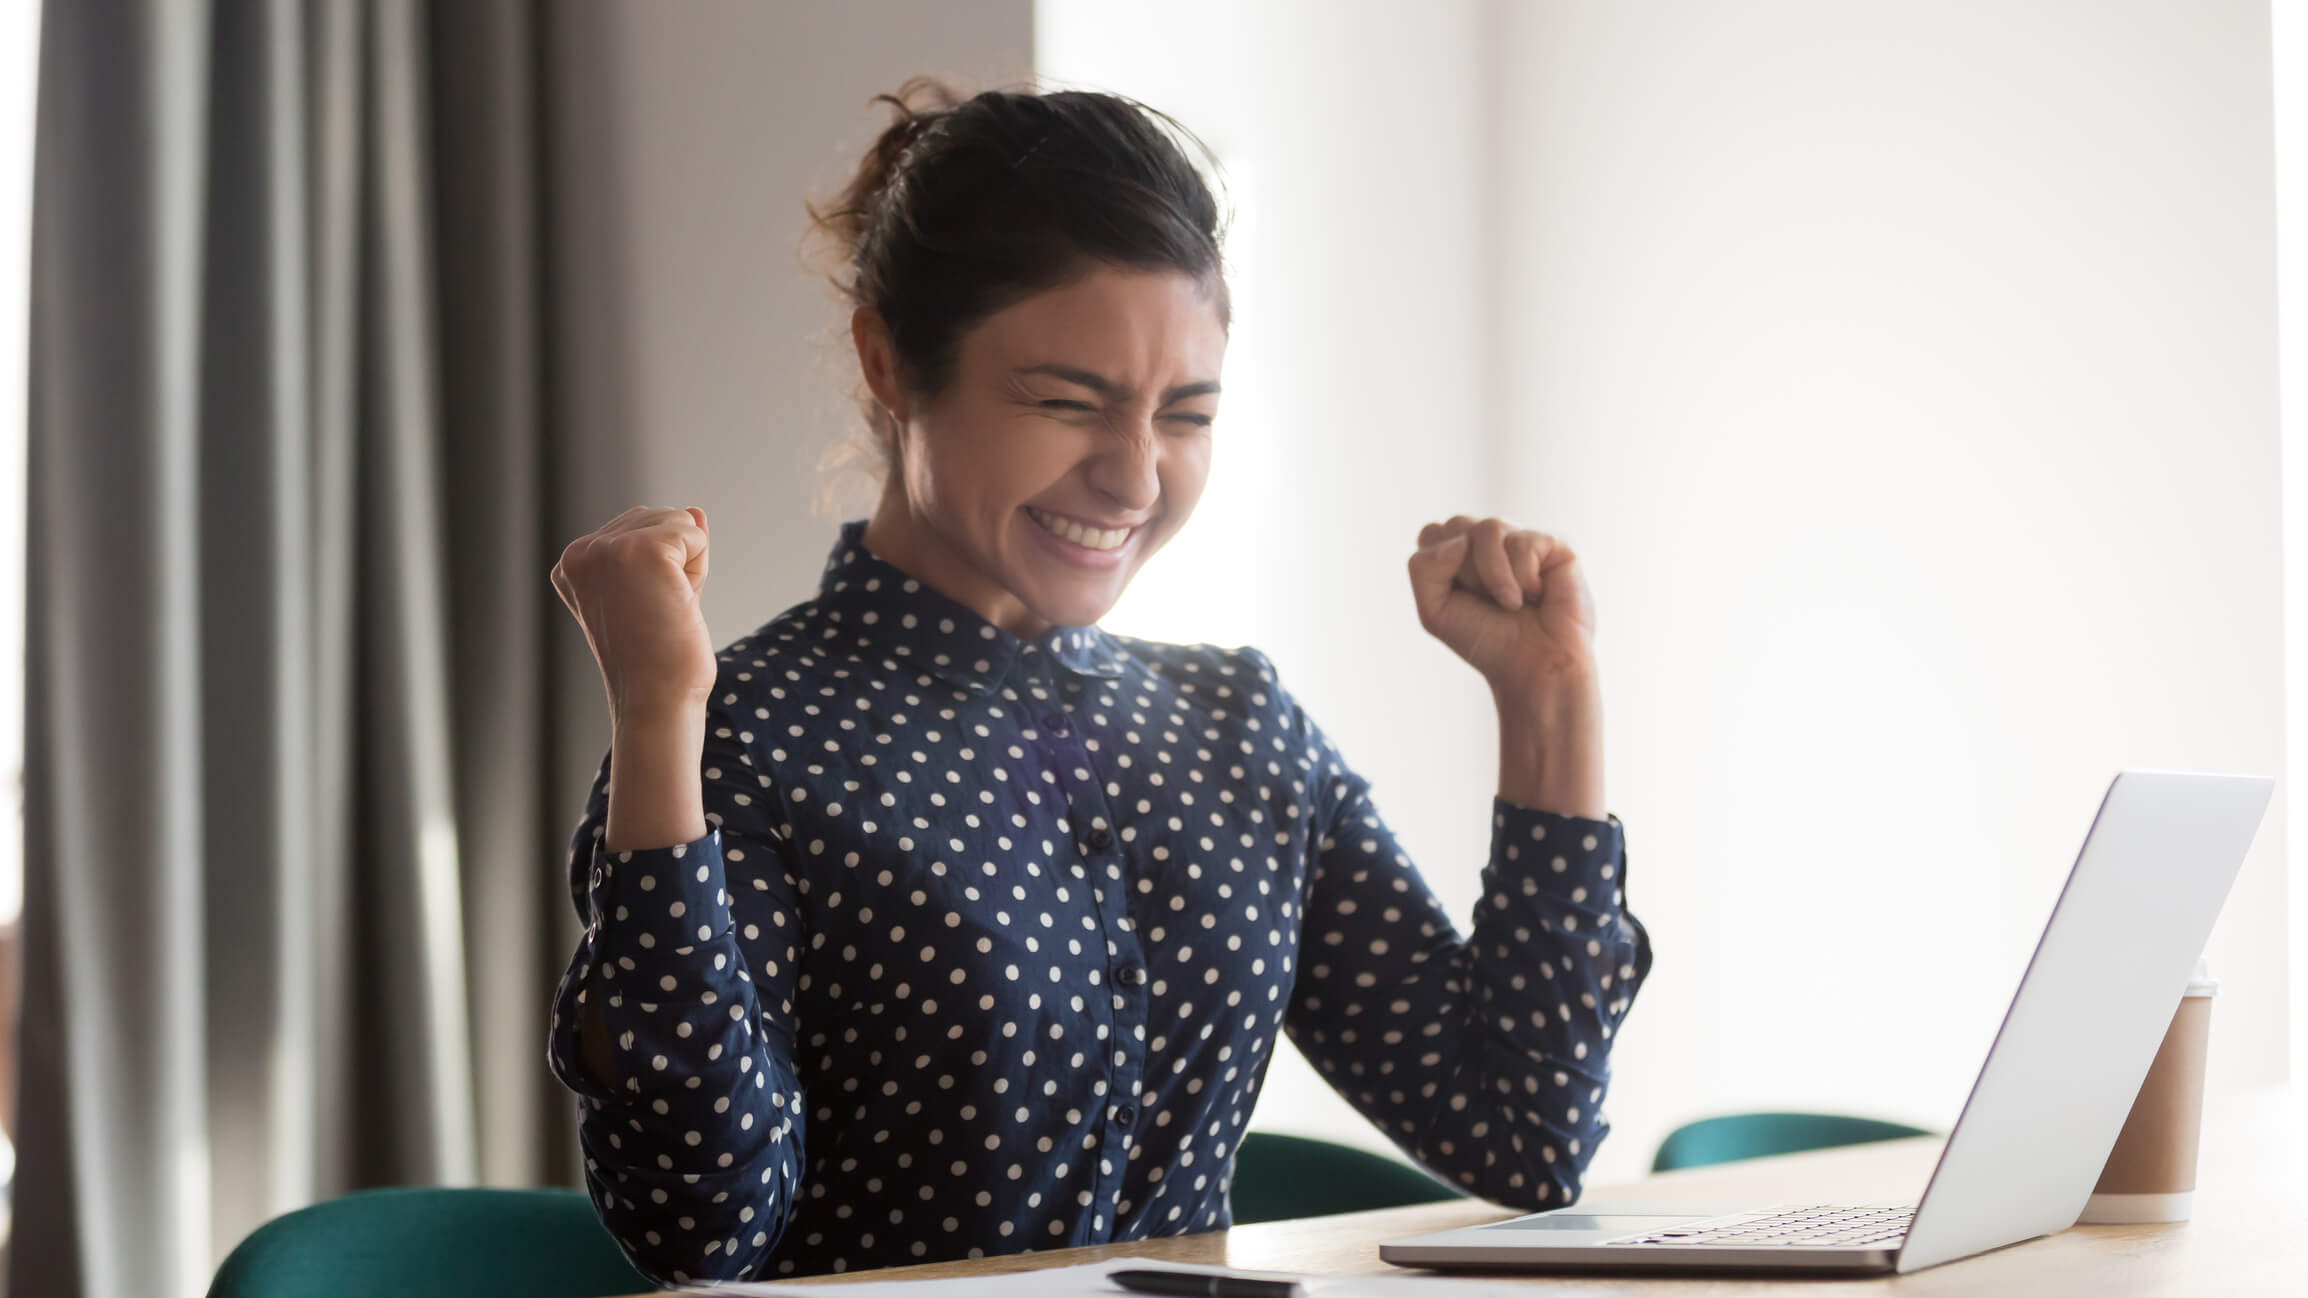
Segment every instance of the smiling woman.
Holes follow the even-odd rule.
[[[1217,205],[1189,160],[1156,125],[1172,120],[1117,96],[1075,93],[982,95],[962,110],[938,82],[918,78],[887,99],[902,111],[837,205],[817,218],[844,256],[834,284],[852,305],[851,330],[863,370],[863,401],[884,486],[864,540],[872,550],[1021,635],[1095,620],[1191,514],[1206,478],[1231,306],[1222,269]]]
[[[717,652],[698,609],[710,544],[703,510],[634,508],[567,546],[552,578],[599,660],[614,722],[613,740],[571,843],[569,885],[586,929],[555,996],[548,1059],[573,1092],[595,1208],[639,1269],[664,1283],[800,1274],[1173,1234],[1228,1225],[1231,1167],[1280,1033],[1406,1154],[1486,1199],[1538,1207],[1570,1202],[1599,1140],[1610,1043],[1651,963],[1647,934],[1625,909],[1623,828],[1602,810],[1592,602],[1568,545],[1464,515],[1427,528],[1408,567],[1418,619],[1488,680],[1500,707],[1501,773],[1483,901],[1463,937],[1380,817],[1369,790],[1256,649],[1118,637],[1096,626],[1142,566],[1187,524],[1209,474],[1229,316],[1214,199],[1156,113],[1117,95],[991,91],[966,100],[919,80],[888,98],[900,111],[821,227],[836,238],[881,491],[873,516],[841,525],[818,592]]]

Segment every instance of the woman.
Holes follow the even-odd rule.
[[[588,1186],[602,1218],[638,1267],[660,1283],[799,1275],[1225,1227],[1231,1163],[1281,1030],[1402,1150],[1472,1193],[1532,1209],[1569,1202],[1600,1138],[1608,1045],[1651,961],[1647,935],[1624,907],[1622,828],[1604,809],[1592,600],[1570,548],[1544,534],[1462,516],[1423,528],[1408,573],[1420,622],[1486,678],[1499,707],[1501,766],[1484,900],[1463,940],[1377,814],[1368,789],[1253,649],[1159,643],[1108,634],[1095,623],[1194,509],[1208,468],[1229,314],[1213,197],[1150,109],[1113,95],[988,92],[964,102],[917,78],[834,212],[815,215],[848,254],[852,331],[886,475],[874,514],[842,526],[817,594],[715,653],[698,608],[709,544],[702,510],[632,509],[569,546],[552,574],[603,670],[615,736],[572,843],[570,885],[586,930],[555,998],[549,1060],[578,1104]]]

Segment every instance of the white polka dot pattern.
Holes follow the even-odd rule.
[[[1567,1203],[1608,1124],[1600,1110],[1610,1042],[1650,964],[1649,937],[1624,906],[1624,827],[1494,801],[1493,850],[1470,935],[1462,937],[1387,829],[1368,790],[1255,649],[1163,644],[1063,626],[1031,641],[1011,635],[864,550],[861,519],[843,525],[818,593],[724,649],[702,765],[710,832],[692,843],[616,854],[599,849],[610,772],[605,759],[571,846],[571,896],[588,927],[556,994],[547,1054],[555,1075],[575,1092],[588,1188],[601,1218],[639,1269],[661,1283],[768,1278],[1161,1236],[1228,1225],[1230,1170],[1280,1029],[1403,1151],[1472,1193],[1517,1207]],[[609,1086],[582,1065],[581,1016],[596,995],[622,1085]]]

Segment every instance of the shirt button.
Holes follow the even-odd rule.
[[[1125,965],[1116,972],[1115,977],[1118,983],[1125,986],[1140,986],[1146,981],[1145,969],[1137,965]]]
[[[1134,1121],[1135,1109],[1132,1105],[1125,1104],[1117,1107],[1115,1111],[1116,1120],[1126,1126]]]
[[[1086,836],[1086,840],[1090,849],[1096,851],[1103,851],[1112,844],[1112,834],[1105,828],[1100,826],[1091,828]]]
[[[1066,737],[1069,732],[1066,717],[1061,713],[1050,713],[1043,718],[1044,727],[1052,735],[1058,737]]]

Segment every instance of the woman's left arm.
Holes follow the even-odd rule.
[[[1471,934],[1463,939],[1378,814],[1367,784],[1276,683],[1286,714],[1304,746],[1319,835],[1306,901],[1299,975],[1286,1025],[1293,1039],[1334,1086],[1410,1155],[1473,1193],[1511,1206],[1562,1206],[1578,1196],[1582,1171],[1609,1127],[1600,1111],[1611,1041],[1652,961],[1648,934],[1624,906],[1624,827],[1603,808],[1599,695],[1591,650],[1593,603],[1568,547],[1547,537],[1461,517],[1427,529],[1409,568],[1423,625],[1486,676],[1500,715],[1500,766],[1491,851]]]

